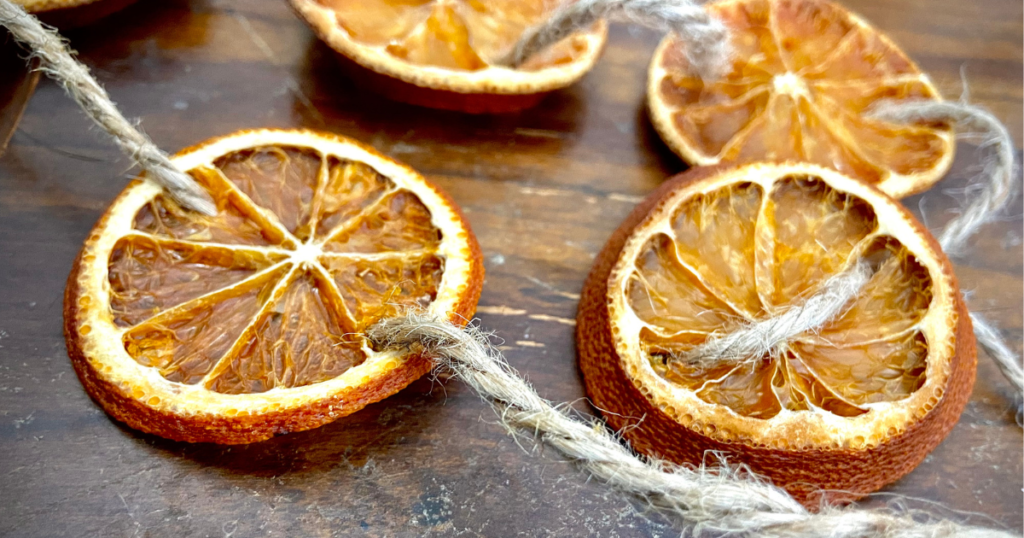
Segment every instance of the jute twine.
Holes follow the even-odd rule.
[[[722,22],[710,16],[700,5],[690,0],[580,0],[563,4],[541,23],[525,31],[510,53],[495,63],[516,67],[534,54],[579,30],[588,28],[600,19],[617,18],[666,32],[674,32],[685,43],[688,60],[696,73],[704,79],[714,80],[729,69],[730,47],[726,28]]]
[[[176,168],[170,161],[168,156],[121,114],[106,92],[91,75],[86,67],[76,60],[63,39],[54,29],[44,26],[36,17],[29,14],[20,6],[8,0],[0,0],[0,24],[8,29],[17,42],[28,49],[31,57],[39,60],[41,70],[60,84],[94,122],[110,135],[121,149],[146,172],[148,178],[165,188],[172,197],[182,205],[208,215],[215,215],[216,208],[208,195],[186,174]]]
[[[817,514],[809,511],[782,490],[740,466],[730,466],[723,460],[697,467],[680,466],[634,455],[601,421],[574,418],[564,406],[556,406],[541,397],[507,362],[490,342],[489,335],[472,326],[462,329],[446,320],[414,312],[401,317],[383,320],[368,330],[368,337],[380,346],[425,352],[492,404],[502,423],[511,433],[528,432],[580,465],[585,471],[616,488],[646,500],[651,506],[694,526],[695,536],[710,531],[783,538],[863,538],[870,536],[890,538],[1001,537],[1015,536],[1009,532],[959,524],[899,505],[870,510],[848,507],[823,506]]]
[[[486,335],[473,325],[464,330],[444,319],[412,313],[383,321],[370,328],[367,335],[382,347],[418,349],[431,355],[493,405],[510,432],[528,431],[581,465],[589,473],[622,490],[646,499],[651,505],[694,525],[695,534],[710,530],[783,538],[880,536],[893,538],[1006,537],[1012,533],[958,524],[899,506],[872,510],[826,506],[812,514],[782,490],[740,466],[729,466],[724,460],[694,468],[638,457],[599,421],[583,421],[540,397],[507,363]],[[9,0],[0,0],[0,22],[41,61],[45,73],[58,80],[93,120],[114,137],[120,147],[182,204],[208,214],[214,209],[206,194],[123,116],[84,66],[75,60],[59,36]],[[1017,189],[1012,142],[1006,129],[989,113],[965,103],[902,102],[882,105],[874,113],[891,121],[946,121],[981,132],[985,144],[996,147],[996,158],[987,166],[981,194],[940,235],[943,247],[956,253],[970,236],[1008,204]],[[575,10],[568,5],[522,42],[535,51],[578,28],[589,26],[594,20],[617,13],[656,27],[667,26],[692,44],[691,61],[704,76],[713,78],[728,56],[726,30],[689,1],[624,0],[581,0]],[[742,360],[745,352],[771,351],[794,334],[820,326],[842,313],[846,304],[867,281],[867,272],[860,263],[829,280],[820,292],[800,305],[775,317],[708,341],[685,359],[706,364]],[[1021,364],[992,327],[973,314],[978,339],[1018,390],[1024,387]],[[509,63],[516,64],[530,52],[520,52]]]

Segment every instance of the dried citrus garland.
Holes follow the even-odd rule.
[[[482,397],[491,398],[506,408],[503,417],[506,423],[537,433],[564,454],[579,461],[587,470],[616,486],[643,496],[656,505],[703,527],[735,532],[755,532],[773,536],[810,536],[824,530],[838,538],[854,538],[883,529],[893,536],[947,535],[960,533],[999,537],[1007,533],[961,526],[949,521],[919,522],[913,515],[866,510],[845,510],[829,506],[820,514],[809,513],[785,493],[755,477],[723,468],[665,466],[657,461],[640,461],[600,424],[584,425],[542,399],[507,365],[496,350],[488,349],[487,338],[471,327],[467,332],[449,320],[450,312],[435,312],[431,305],[425,314],[416,313],[394,318],[384,317],[364,333],[376,354],[398,351],[408,357],[410,350],[434,354],[468,382]],[[152,142],[129,126],[103,121],[96,112],[100,107],[122,119],[113,104],[81,65],[66,67],[75,63],[57,37],[14,8],[14,13],[4,13],[3,23],[16,32],[18,39],[31,44],[55,77],[67,84],[75,80],[75,88],[68,91],[94,119],[113,135],[124,149],[136,147],[148,153],[161,154]],[[1004,205],[1011,194],[1014,165],[1010,139],[1004,128],[991,116],[968,107],[939,108],[901,106],[885,113],[892,117],[920,118],[929,121],[955,121],[999,131],[999,158],[986,191],[944,234],[954,247],[976,230],[980,223]],[[179,173],[172,162],[167,170],[156,158],[137,161],[191,206],[208,215],[197,185],[180,186],[171,172]],[[247,215],[257,222],[270,223],[267,236],[279,238],[285,221],[297,225],[287,230],[295,237],[312,236],[320,228],[311,224],[315,219],[282,219],[277,222],[249,199]],[[311,254],[317,249],[298,247],[290,250],[291,273],[309,270]],[[297,148],[275,145],[237,148],[233,151],[265,152],[284,162]],[[188,232],[213,237],[216,226],[194,215],[182,218],[183,222],[202,225]],[[121,196],[126,196],[134,189],[148,188],[153,201],[162,195],[151,186],[135,182]],[[633,219],[642,219],[649,205],[658,201],[658,192],[634,213]],[[205,170],[198,173],[209,190],[216,183]],[[297,142],[289,135],[323,137],[309,133],[285,133],[286,143]],[[71,319],[66,328],[82,332],[76,323]],[[825,183],[831,186],[844,180],[831,179]],[[0,0],[0,7],[8,8],[8,0]],[[264,161],[248,156],[241,161]],[[277,284],[270,298],[284,286]],[[227,245],[202,245],[216,249]],[[229,203],[237,204],[238,198],[230,197]],[[222,218],[218,211],[208,217]],[[672,183],[661,191],[678,187]],[[819,169],[821,178],[830,175]],[[620,232],[612,242],[622,240]],[[232,190],[230,183],[218,182]],[[90,255],[83,251],[83,262]],[[802,176],[801,181],[816,179]],[[477,267],[479,254],[474,250]]]
[[[607,28],[603,22],[569,36],[514,68],[497,65],[497,61],[509,52],[524,31],[550,14],[556,3],[545,0],[453,0],[290,0],[297,12],[323,40],[344,58],[355,79],[374,91],[391,99],[432,107],[479,113],[506,112],[531,107],[549,92],[572,84],[594,66],[605,43]]]
[[[944,175],[952,161],[955,146],[951,127],[940,123],[896,124],[869,117],[869,109],[879,100],[942,100],[931,81],[890,39],[839,5],[821,0],[722,0],[705,6],[708,11],[728,26],[734,51],[731,67],[719,81],[704,81],[693,72],[680,39],[670,35],[662,41],[649,64],[648,99],[651,120],[667,144],[686,161],[694,165],[767,160],[800,160],[827,166],[878,186],[882,191],[897,198],[925,190]]]
[[[585,286],[578,321],[579,360],[590,396],[613,428],[620,431],[642,453],[680,463],[700,464],[707,450],[728,452],[811,506],[818,503],[820,490],[838,490],[830,500],[857,498],[901,477],[915,467],[952,428],[968,399],[974,381],[975,339],[951,266],[933,238],[903,207],[872,187],[825,168],[804,164],[754,164],[736,168],[711,167],[692,170],[670,181],[638,207],[603,249]],[[866,263],[872,276],[836,319],[778,343],[765,353],[703,367],[688,359],[687,353],[715,336],[735,331],[743,325],[779,315],[817,295],[829,278]]]
[[[179,153],[173,163],[190,173],[218,204],[212,217],[184,210],[153,184],[135,181],[114,201],[88,238],[69,278],[65,301],[66,338],[71,359],[87,391],[113,416],[135,428],[169,438],[194,442],[245,443],[322,425],[393,394],[431,369],[431,361],[419,353],[375,350],[362,333],[379,320],[415,307],[464,325],[474,311],[482,283],[483,269],[477,243],[454,202],[414,171],[348,139],[306,131],[257,130],[214,139]]]

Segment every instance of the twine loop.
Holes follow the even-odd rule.
[[[621,18],[629,22],[667,32],[672,32],[686,44],[686,54],[696,74],[706,80],[715,80],[728,70],[731,53],[727,29],[721,21],[709,15],[703,7],[691,0],[579,0],[563,4],[541,23],[526,30],[508,54],[497,60],[496,64],[517,67],[534,54],[580,30],[588,28],[600,19]]]

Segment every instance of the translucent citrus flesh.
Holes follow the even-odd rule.
[[[509,52],[526,29],[541,21],[558,6],[559,2],[552,0],[317,0],[321,5],[334,11],[339,25],[357,42],[366,46],[381,47],[393,56],[415,64],[467,71],[483,70]],[[569,63],[582,56],[588,47],[584,38],[577,36],[562,41],[530,58],[520,69],[533,70]]]
[[[735,184],[710,193],[696,195],[683,202],[671,216],[671,233],[657,232],[638,253],[626,290],[628,305],[645,325],[639,338],[656,372],[671,383],[692,390],[704,401],[727,406],[741,415],[768,419],[785,409],[793,412],[822,410],[841,416],[855,416],[866,412],[865,404],[904,399],[923,385],[927,344],[918,326],[931,304],[931,279],[926,269],[895,239],[879,231],[876,214],[865,201],[836,191],[818,179],[789,176],[774,183],[769,192],[754,183]],[[823,282],[859,260],[867,261],[873,276],[837,319],[816,330],[795,337],[746,366],[725,365],[701,370],[679,358],[714,334],[722,334],[782,312],[817,292]]]
[[[883,181],[892,171],[903,176],[933,171],[949,149],[944,138],[949,128],[941,125],[898,125],[867,118],[868,109],[879,100],[934,99],[939,97],[905,55],[871,28],[855,22],[846,10],[819,0],[740,0],[714,3],[707,7],[731,29],[735,51],[732,69],[723,79],[707,85],[690,72],[688,60],[678,46],[668,46],[659,61],[664,70],[657,97],[673,109],[673,127],[703,157],[725,161],[770,160],[796,160],[819,164],[871,182]]]
[[[437,253],[442,234],[431,222],[431,213],[414,193],[400,188],[366,164],[292,147],[266,147],[232,153],[190,172],[216,199],[219,212],[210,218],[183,209],[162,194],[137,211],[133,231],[119,239],[108,262],[113,322],[124,329],[123,344],[131,357],[173,382],[202,385],[219,393],[259,393],[278,387],[299,387],[332,379],[366,360],[370,349],[361,332],[371,324],[408,306],[426,307],[435,299],[444,271],[444,261]]]

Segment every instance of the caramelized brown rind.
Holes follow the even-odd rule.
[[[956,287],[956,344],[944,395],[932,410],[914,424],[908,424],[903,432],[865,449],[843,448],[787,449],[720,441],[681,424],[651,403],[629,379],[615,348],[607,302],[609,277],[628,239],[649,214],[674,193],[692,183],[716,176],[735,165],[720,165],[691,169],[670,179],[638,205],[619,227],[599,254],[583,288],[577,319],[577,344],[579,365],[589,397],[612,429],[620,432],[636,452],[680,464],[700,465],[709,450],[722,454],[733,464],[743,464],[785,489],[808,508],[817,510],[823,502],[849,502],[875,491],[909,473],[946,437],[959,418],[971,394],[975,378],[976,344],[970,319],[957,287],[950,263],[931,234],[903,208],[899,208],[940,259],[944,271]]]

